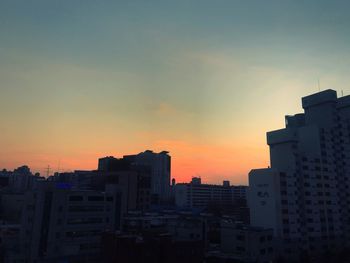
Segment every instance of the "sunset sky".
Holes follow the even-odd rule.
[[[227,178],[234,184],[247,183],[247,174],[251,168],[268,167],[269,161],[266,132],[284,127],[284,115],[301,112],[301,97],[318,91],[318,78],[322,89],[332,88],[350,95],[350,1],[292,1],[178,0],[167,1],[41,0],[0,0],[0,168],[12,169],[26,163],[34,171],[43,172],[49,164],[53,170],[97,169],[97,158],[109,155],[118,157],[150,149],[156,151],[168,150],[172,158],[172,176],[179,181],[188,181],[193,176],[201,176],[203,182],[218,183]]]

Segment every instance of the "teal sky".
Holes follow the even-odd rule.
[[[238,183],[245,183],[247,174],[250,169],[268,165],[268,150],[265,140],[265,131],[282,128],[285,114],[293,114],[301,111],[300,98],[318,91],[318,78],[322,89],[332,88],[350,95],[350,1],[156,1],[46,1],[0,1],[0,167],[12,168],[25,163],[40,171],[49,164],[54,167],[60,162],[62,169],[94,169],[99,156],[132,153],[150,148],[157,150],[166,149],[172,153],[174,166],[173,175],[186,181],[193,175],[201,175],[205,181],[216,182],[227,178]]]

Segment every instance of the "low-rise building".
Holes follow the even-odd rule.
[[[229,220],[222,219],[221,224],[221,251],[223,254],[238,258],[243,262],[266,263],[272,262],[274,255],[274,247],[273,232],[271,229],[267,229],[247,226],[249,225],[238,224]]]
[[[202,263],[204,259],[204,248],[202,242],[197,240],[175,240],[171,234],[158,232],[146,232],[140,235],[132,234],[127,234],[105,233],[102,240],[102,244],[103,250],[101,259],[107,263],[132,262],[172,263]]]
[[[55,260],[67,260],[92,259],[98,256],[100,252],[101,236],[104,231],[112,231],[118,228],[121,220],[122,202],[122,193],[114,186],[107,186],[105,192],[81,190],[72,190],[68,184],[49,182],[44,182],[36,190],[30,191],[25,194],[25,200],[22,213],[21,236],[21,255],[29,262],[51,262]]]
[[[160,213],[130,214],[123,218],[123,231],[126,233],[131,233],[135,234],[142,233],[146,231],[153,231],[155,230],[162,233],[167,233],[171,235],[174,240],[181,241],[201,241],[205,244],[207,241],[207,229],[206,218],[199,215],[194,215],[191,213],[170,213],[168,214]]]

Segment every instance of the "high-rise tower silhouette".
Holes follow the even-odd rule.
[[[297,251],[306,251],[311,254],[327,250],[335,250],[347,245],[350,235],[350,192],[349,188],[350,164],[350,96],[338,98],[335,90],[327,90],[302,98],[304,113],[286,117],[286,128],[267,133],[267,142],[270,148],[270,154],[271,168],[252,170],[249,175],[249,204],[251,211],[251,225],[273,228],[275,236],[283,246],[281,248],[284,254],[293,254]]]

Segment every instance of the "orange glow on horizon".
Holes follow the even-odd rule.
[[[16,153],[16,159],[7,159],[7,163],[0,162],[0,165],[4,168],[13,169],[21,165],[27,164],[33,172],[39,171],[42,175],[46,176],[46,171],[47,165],[50,165],[51,173],[58,171],[62,172],[78,170],[92,170],[97,169],[98,162],[98,158],[108,156],[122,157],[124,155],[135,154],[148,149],[158,152],[165,150],[169,151],[172,161],[171,173],[176,182],[189,182],[193,176],[201,176],[203,183],[216,183],[220,184],[224,180],[229,180],[234,184],[247,184],[247,176],[249,171],[254,168],[265,167],[268,165],[268,151],[265,144],[251,145],[217,145],[189,143],[184,141],[174,140],[160,140],[153,143],[150,147],[138,150],[119,152],[104,152],[100,151],[75,154],[70,155],[69,158],[60,158],[52,154],[42,154],[32,155],[28,153]],[[24,160],[23,163],[18,163],[18,160]]]

